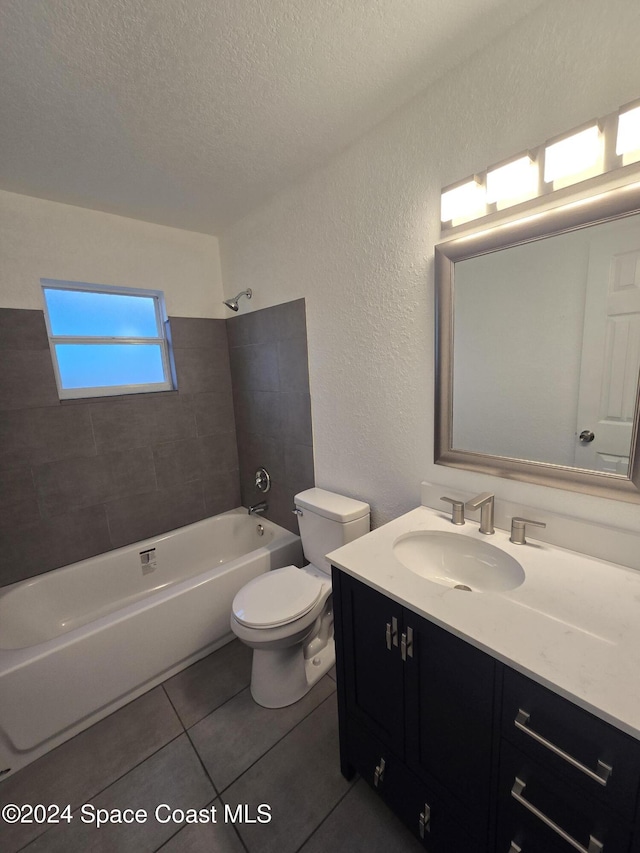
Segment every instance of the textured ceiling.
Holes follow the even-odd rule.
[[[0,188],[214,235],[279,190],[344,148],[447,70],[481,47],[539,4],[541,0],[0,0]]]

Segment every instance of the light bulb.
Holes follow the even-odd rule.
[[[600,132],[598,125],[594,125],[547,146],[545,150],[545,159],[544,180],[548,183],[572,175],[580,174],[587,171],[596,165],[601,152]]]

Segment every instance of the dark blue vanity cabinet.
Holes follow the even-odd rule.
[[[348,777],[360,772],[433,853],[459,851],[484,853],[488,839],[492,781],[494,773],[494,707],[496,699],[496,661],[367,586],[342,573],[334,571],[334,602],[336,626],[342,773]]]
[[[334,569],[334,593],[340,733],[341,770],[348,779],[359,772],[432,853],[640,853],[640,844],[633,845],[640,780],[640,745],[637,741],[350,576]]]

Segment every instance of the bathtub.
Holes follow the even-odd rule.
[[[250,515],[242,507],[170,532],[6,587],[0,593],[0,776],[4,778],[233,638],[229,623],[232,600],[242,586],[261,573],[293,563],[301,565],[302,553],[299,537],[262,518]]]

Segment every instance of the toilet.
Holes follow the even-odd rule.
[[[252,580],[237,593],[232,604],[231,629],[240,640],[253,649],[251,692],[256,703],[266,708],[278,708],[290,705],[302,698],[311,688],[335,664],[331,576],[331,565],[325,558],[326,554],[368,532],[370,528],[370,508],[368,504],[318,488],[312,488],[297,494],[294,499],[304,554],[309,563],[301,568],[290,566],[270,571]]]

